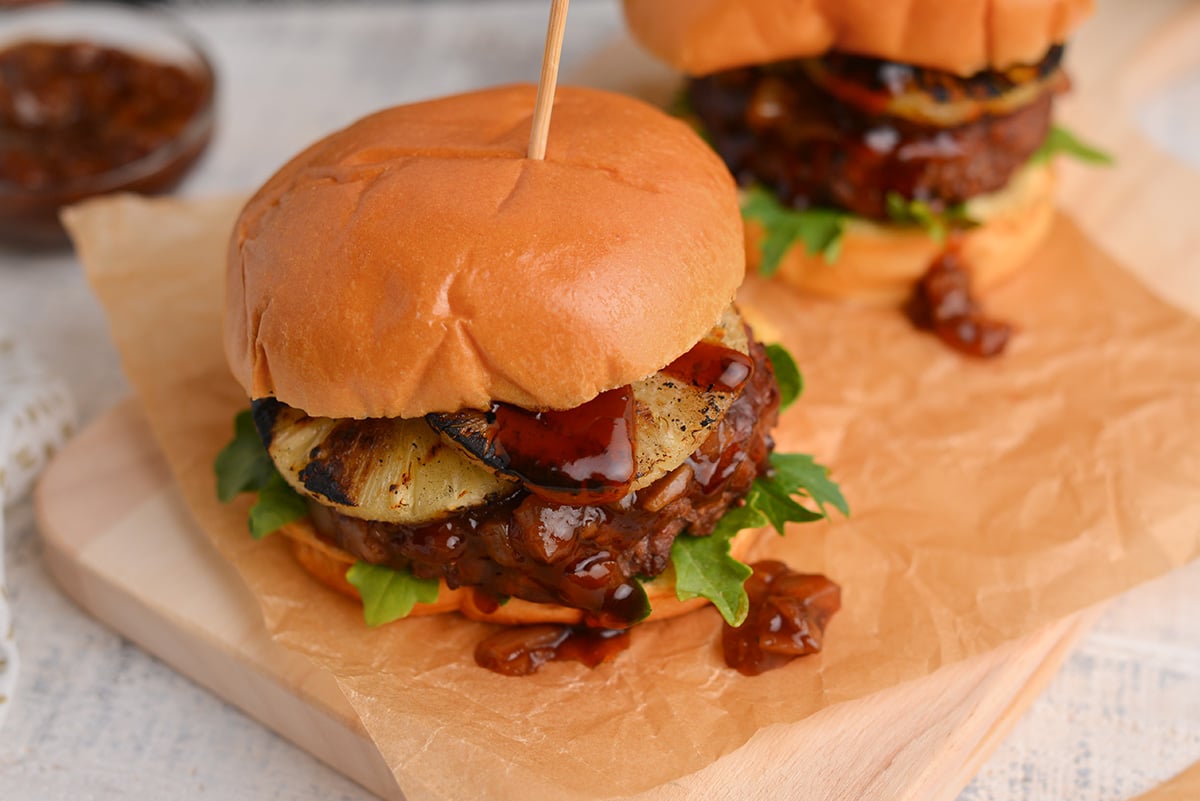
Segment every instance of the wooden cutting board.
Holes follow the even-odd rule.
[[[60,453],[41,481],[36,499],[48,566],[66,593],[94,616],[328,764],[387,799],[404,797],[331,677],[271,641],[261,623],[255,601],[191,521],[135,402],[129,401],[101,418]],[[859,701],[837,705],[792,726],[763,730],[742,748],[672,786],[673,797],[952,800],[1052,676],[1096,614],[1089,611],[976,659],[950,666],[926,678]],[[1200,235],[1193,218],[1200,177],[1148,145],[1132,124],[1135,105],[1173,77],[1200,63],[1200,8],[1181,0],[1106,5],[1074,47],[1071,59],[1080,91],[1063,105],[1068,119],[1077,129],[1122,154],[1121,166],[1109,172],[1064,169],[1064,201],[1085,229],[1152,285],[1181,304],[1200,312]],[[627,42],[597,56],[605,84],[631,89],[643,79],[610,67],[635,62]]]
[[[275,644],[264,629],[256,602],[192,521],[135,401],[128,401],[104,415],[62,450],[42,479],[36,497],[48,567],[66,593],[91,614],[315,756],[388,800],[404,798],[331,676],[313,667],[306,659]],[[762,731],[741,750],[680,781],[699,797],[712,798],[712,787],[738,787],[744,792],[788,785],[813,789],[812,798],[952,799],[1053,675],[1095,615],[1087,612],[980,658],[951,666],[920,681],[856,702],[838,705],[789,728]]]

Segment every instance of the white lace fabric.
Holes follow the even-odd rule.
[[[57,448],[71,433],[74,420],[74,407],[65,383],[49,375],[41,368],[30,353],[4,332],[0,330],[0,726],[2,726],[15,692],[19,664],[16,643],[17,628],[10,603],[10,592],[5,582],[4,559],[4,507],[27,495],[37,475],[49,460]]]

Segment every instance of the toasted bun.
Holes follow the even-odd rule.
[[[559,88],[545,162],[524,158],[535,97],[532,86],[510,86],[381,111],[310,147],[284,167],[248,203],[236,225],[229,249],[224,346],[234,375],[252,398],[270,395],[315,417],[411,417],[505,401],[530,409],[571,408],[610,388],[633,382],[657,371],[693,346],[721,318],[745,272],[736,187],[721,161],[688,126],[637,100],[594,90]]]
[[[831,265],[819,254],[809,255],[801,244],[794,247],[784,256],[778,271],[779,277],[806,291],[832,298],[882,304],[901,304],[911,295],[914,286],[945,247],[920,230],[875,223],[856,217],[847,226],[838,258]],[[1026,263],[1048,233],[1055,214],[1053,170],[1047,164],[1026,166],[1003,191],[970,201],[970,214],[983,223],[961,234],[961,248],[965,263],[970,267],[975,288],[982,289],[994,284]],[[749,219],[746,224],[747,261],[756,270],[761,259],[762,225]]]
[[[1060,43],[1093,10],[1093,0],[799,0],[624,0],[627,20],[633,35],[653,54],[688,74],[703,75],[727,69],[817,55],[835,50],[940,69],[966,75],[990,68],[1002,69],[1016,64],[1037,62],[1053,44]]]
[[[513,598],[493,612],[485,612],[477,606],[474,592],[465,589],[451,590],[442,582],[436,603],[416,605],[409,616],[431,615],[457,611],[470,619],[505,625],[522,625],[543,623],[578,624],[583,621],[583,612],[578,609],[548,604],[535,603]],[[320,540],[308,518],[285,525],[280,531],[290,540],[296,560],[314,577],[327,587],[356,600],[361,600],[357,589],[346,580],[345,573],[356,561],[353,556]],[[673,583],[661,577],[645,585],[652,610],[648,620],[662,620],[681,615],[707,605],[708,600],[701,598],[681,602],[676,598]],[[756,538],[749,530],[735,537],[730,545],[733,558],[742,559],[750,550]]]

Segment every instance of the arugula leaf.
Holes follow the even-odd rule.
[[[730,540],[741,529],[763,526],[766,521],[758,510],[745,506],[728,511],[708,537],[698,537],[684,534],[675,538],[671,551],[671,560],[674,568],[676,596],[681,602],[702,596],[712,602],[729,625],[738,626],[744,622],[749,610],[749,600],[743,585],[752,573],[752,568],[730,556]]]
[[[802,375],[794,359],[785,347],[779,344],[768,344],[765,349],[779,387],[781,396],[780,411],[785,410],[799,398],[803,391],[804,385]]]
[[[214,463],[218,498],[225,504],[242,492],[258,492],[258,499],[250,509],[249,526],[252,537],[260,539],[277,530],[284,525],[307,515],[306,502],[280,475],[260,439],[253,421],[251,412],[246,410],[236,416],[234,438],[218,455]]]
[[[730,540],[742,529],[771,525],[780,535],[784,535],[786,522],[806,523],[826,518],[825,504],[832,505],[844,514],[850,513],[838,486],[830,480],[827,469],[806,454],[772,454],[771,461],[776,473],[756,479],[745,499],[745,505],[726,512],[708,537],[696,537],[684,534],[676,538],[672,546],[671,559],[675,574],[677,596],[682,602],[699,596],[709,599],[731,626],[740,626],[750,605],[743,585],[753,570],[730,555]],[[814,511],[803,506],[797,499],[811,498],[821,511]]]
[[[826,504],[831,505],[845,515],[850,515],[849,507],[838,485],[829,478],[830,472],[828,468],[815,462],[812,456],[805,454],[789,454],[773,453],[769,458],[776,474],[772,478],[785,487],[792,488],[793,494],[800,493],[811,497],[823,514],[827,514]]]
[[[439,581],[429,579],[420,579],[413,576],[409,570],[397,570],[381,565],[375,565],[360,560],[346,572],[346,580],[358,589],[363,602],[364,620],[369,627],[377,627],[408,616],[417,603],[433,603],[438,599]]]
[[[306,501],[276,472],[265,486],[258,491],[258,497],[249,514],[249,526],[252,537],[257,540],[261,539],[274,532],[286,524],[307,516],[308,512]]]
[[[749,188],[742,210],[744,218],[760,222],[767,232],[761,247],[762,257],[758,272],[768,277],[776,273],[784,256],[798,241],[803,243],[809,255],[821,254],[827,263],[834,263],[840,254],[847,218],[846,214],[835,210],[816,208],[801,211],[784,207],[771,191],[759,186]]]
[[[217,455],[214,466],[216,474],[218,498],[225,504],[241,493],[262,490],[277,472],[259,437],[250,411],[246,410],[236,415],[234,439]]]
[[[1031,163],[1042,163],[1056,155],[1062,154],[1071,156],[1085,163],[1097,165],[1112,166],[1116,160],[1109,154],[1085,143],[1063,126],[1053,125],[1043,143],[1030,159]]]
[[[785,523],[790,522],[806,523],[823,519],[825,515],[806,508],[791,497],[795,492],[773,477],[761,477],[754,482],[746,498],[747,506],[761,513],[781,537],[785,534]]]

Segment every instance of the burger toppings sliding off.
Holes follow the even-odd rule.
[[[1052,155],[1064,152],[1094,163],[1109,159],[1051,122],[1054,97],[1069,87],[1061,65],[1066,37],[1091,12],[1092,0],[910,0],[885,4],[856,0],[798,3],[781,0],[624,0],[631,31],[649,50],[689,75],[677,112],[695,122],[744,187],[749,259],[763,275],[776,274],[807,290],[832,297],[899,303],[908,299],[911,318],[960,350],[982,356],[998,354],[1008,339],[1008,327],[984,317],[971,295],[1024,264],[1048,232],[1054,215]]]
[[[755,621],[726,651],[729,663],[749,674],[819,648],[824,624],[839,606],[837,587],[820,576],[800,576],[775,562],[746,589],[752,569],[738,560],[750,544],[738,531],[821,519],[829,506],[845,511],[845,502],[824,468],[805,455],[774,454],[770,432],[781,407],[799,394],[800,376],[785,350],[757,343],[732,301],[745,267],[736,185],[719,159],[687,125],[637,101],[593,90],[560,89],[546,160],[524,158],[535,89],[516,85],[381,111],[308,148],[268,181],[243,210],[230,243],[224,339],[230,367],[253,401],[217,462],[218,492],[226,501],[245,490],[259,493],[249,523],[255,537],[278,531],[288,537],[301,564],[328,586],[362,600],[367,624],[381,625],[409,615],[457,611],[474,619],[512,626],[481,643],[476,661],[501,673],[528,673],[553,657],[598,662],[623,647],[630,625],[714,604],[731,627]]]

